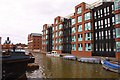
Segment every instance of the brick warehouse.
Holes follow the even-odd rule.
[[[120,34],[119,25],[119,9],[120,4],[116,5],[113,5],[119,2],[116,0],[113,2],[113,0],[101,0],[91,4],[87,4],[83,2],[75,6],[75,13],[69,16],[64,18],[59,16],[54,19],[54,25],[53,23],[51,27],[51,33],[49,33],[49,37],[51,34],[52,38],[53,39],[47,39],[52,45],[48,47],[51,47],[51,50],[48,50],[47,47],[43,46],[44,51],[50,51],[55,50],[59,52],[60,53],[69,53],[74,55],[90,57],[91,56],[101,56],[116,57],[116,58],[120,57],[119,53],[120,45],[119,38]],[[49,31],[46,24],[46,28],[45,29],[43,25],[43,34],[42,45],[48,45],[48,43],[46,40],[45,36],[44,31],[47,30],[50,32],[50,29]],[[118,9],[115,9],[116,7],[117,6]],[[116,24],[116,20],[118,20],[117,22]],[[109,2],[110,1],[112,2]]]
[[[39,52],[41,49],[42,51],[42,34],[34,33],[32,33],[28,35],[28,49],[32,51]]]

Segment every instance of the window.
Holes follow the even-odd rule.
[[[97,22],[95,22],[95,29],[97,29]]]
[[[106,39],[108,39],[108,35],[107,31],[105,31]]]
[[[107,27],[107,19],[105,19],[105,27]]]
[[[108,18],[108,27],[110,27],[110,18]]]
[[[78,19],[78,23],[81,22],[82,22],[82,16],[79,16]]]
[[[58,35],[61,36],[63,35],[63,32],[61,30]]]
[[[76,36],[74,36],[76,35],[72,36],[72,42],[76,42]]]
[[[78,41],[82,41],[82,34],[78,34]]]
[[[90,33],[85,33],[85,40],[91,40],[92,36],[92,34]]]
[[[76,51],[76,44],[72,44],[72,50],[75,51]]]
[[[107,19],[105,19],[105,26],[107,23]]]
[[[107,14],[106,9],[106,8],[104,8],[104,16],[106,16],[106,12]]]
[[[115,23],[115,17],[112,17],[112,22],[114,26]]]
[[[116,42],[116,52],[120,52],[120,42]]]
[[[78,51],[82,51],[82,44],[78,44]]]
[[[108,43],[106,43],[106,51],[108,51]]]
[[[108,18],[108,24],[110,24],[110,18]]]
[[[76,24],[75,23],[75,19],[72,19],[72,25]]]
[[[98,34],[96,32],[95,35],[96,40],[97,40]]]
[[[84,15],[84,19],[87,20],[91,19],[91,13],[89,12]]]
[[[90,43],[86,43],[85,46],[85,51],[91,51],[92,49],[92,44]]]
[[[79,14],[83,11],[82,10],[80,6],[77,10],[77,14]]]
[[[102,50],[101,45],[101,43],[99,43],[99,51],[101,51]]]
[[[118,24],[120,23],[120,14],[116,14],[115,17],[115,23]]]
[[[100,14],[99,9],[98,11],[98,17]]]
[[[101,8],[100,13],[101,11],[101,17],[103,17],[102,10]]]
[[[108,32],[109,40],[111,37],[111,33],[109,29]]]
[[[115,0],[114,2],[115,6],[115,10],[116,10],[120,9],[120,1],[119,0]]]
[[[72,33],[76,33],[76,27],[73,27],[72,29]]]
[[[82,25],[79,25],[78,28],[78,32],[81,32],[82,30]]]
[[[87,23],[85,23],[85,30],[91,30],[91,23],[89,22]]]
[[[116,28],[116,38],[120,38],[120,28]]]
[[[103,20],[101,20],[101,28],[103,28]]]
[[[99,20],[98,22],[99,30],[101,25]]]
[[[109,51],[111,51],[111,43],[109,43]]]
[[[94,12],[94,17],[96,20],[96,12]]]
[[[117,37],[116,36],[115,33],[115,29],[113,29],[113,38]]]
[[[114,5],[112,5],[112,11],[114,11]]]
[[[101,32],[99,32],[99,39],[101,39]]]
[[[57,25],[58,21],[57,19],[55,23],[56,23]]]
[[[109,16],[109,7],[107,7],[107,10]]]
[[[104,35],[102,30],[102,33],[101,34],[103,40],[104,36]]]
[[[98,46],[96,42],[95,49],[96,47],[96,51],[98,51]]]
[[[104,43],[102,43],[102,51],[104,51]]]
[[[61,23],[59,26],[59,29],[62,29],[63,25]]]
[[[98,9],[98,18],[100,18],[100,11]]]

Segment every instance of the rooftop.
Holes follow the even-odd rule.
[[[32,36],[42,36],[42,34],[36,33],[32,33],[28,35]]]

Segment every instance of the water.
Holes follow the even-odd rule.
[[[39,54],[35,53],[34,55],[36,59],[35,62],[35,63],[39,64],[39,69],[37,70],[26,72],[27,78],[120,78],[119,74],[113,72],[107,71],[102,68],[101,64],[94,64],[82,63],[75,61],[67,60],[60,58],[51,57],[47,57],[47,56],[43,54]]]

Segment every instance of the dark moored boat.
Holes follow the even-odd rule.
[[[33,56],[25,55],[25,52],[23,51],[18,51],[14,52],[10,51],[9,54],[10,55],[4,55],[1,57],[2,59],[2,79],[4,80],[8,80],[8,79],[12,80],[10,79],[14,80],[18,79],[23,75],[24,75],[27,69],[28,62],[29,63],[33,63],[34,61],[34,57]],[[3,52],[3,54],[7,53],[5,52]]]
[[[23,74],[24,75],[25,75],[27,68],[28,63],[33,63],[35,58],[30,54],[31,55],[26,55],[25,53],[25,49],[24,51],[22,50],[16,50],[16,46],[10,43],[12,42],[8,39],[10,38],[8,36],[7,39],[3,45],[2,49],[3,48],[2,52],[1,52],[0,53],[0,60],[2,63],[2,80],[10,80],[8,79],[12,80],[16,80],[21,78]],[[1,50],[0,48],[0,52]]]
[[[106,68],[104,69],[109,70],[113,72],[120,73],[120,66],[118,62],[112,62],[105,60],[101,60],[101,61],[103,68]]]

